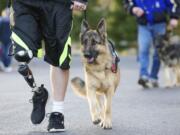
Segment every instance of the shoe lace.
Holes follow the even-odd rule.
[[[47,112],[46,117],[50,119],[48,120],[52,122],[55,123],[53,122],[58,123],[62,123],[64,121],[63,118],[62,114],[56,115],[54,114],[53,116],[53,113],[48,113]],[[56,113],[56,112],[55,111],[55,113]]]
[[[41,91],[40,87],[36,87],[34,88],[33,88],[31,92],[36,93],[40,93],[41,92],[40,89]]]
[[[29,103],[32,103],[38,101],[35,99],[37,98],[33,96],[33,98],[31,99],[29,99]],[[40,93],[39,90],[35,89],[37,90],[33,89],[31,92],[35,93],[33,94]]]

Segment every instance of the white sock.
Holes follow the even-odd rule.
[[[64,114],[64,102],[62,101],[53,101],[52,112],[58,112]]]

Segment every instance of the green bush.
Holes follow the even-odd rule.
[[[2,11],[2,9],[6,7],[7,0],[0,0],[0,11]]]

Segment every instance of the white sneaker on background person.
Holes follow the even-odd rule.
[[[4,68],[4,64],[0,61],[0,71],[2,71],[3,73],[5,66]]]
[[[158,80],[156,79],[150,79],[150,82],[152,86],[152,88],[158,88],[159,86]]]
[[[7,67],[5,67],[3,63],[0,61],[0,72],[2,72],[9,73],[13,71],[11,70],[13,70],[11,66]]]
[[[12,72],[12,70],[13,70],[11,66],[7,67],[5,67],[3,71],[3,72],[8,73]]]

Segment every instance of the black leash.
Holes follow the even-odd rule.
[[[87,22],[87,8],[84,12],[84,18]]]
[[[7,7],[10,8],[12,3],[12,2],[13,1],[9,0],[7,2]]]

